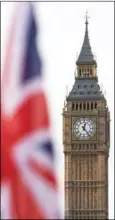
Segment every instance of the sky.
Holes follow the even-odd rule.
[[[57,158],[57,166],[59,178],[61,199],[60,198],[62,211],[64,207],[63,187],[64,175],[64,161],[62,137],[62,114],[66,93],[70,91],[74,82],[74,72],[76,67],[75,63],[81,48],[83,42],[85,29],[84,18],[87,9],[88,10],[89,20],[89,36],[92,49],[97,61],[97,72],[99,80],[99,83],[107,99],[107,102],[110,110],[111,118],[111,142],[109,158],[109,219],[114,219],[114,145],[114,11],[113,2],[38,2],[34,3],[37,22],[37,25],[39,22],[39,39],[36,43],[39,45],[43,64],[43,71],[46,91],[49,104],[49,109],[52,125],[52,132],[55,142],[58,157]],[[5,52],[9,30],[9,25],[10,25],[13,12],[16,3],[12,2],[2,2],[1,13],[1,62],[3,67]]]

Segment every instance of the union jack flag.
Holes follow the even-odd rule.
[[[56,173],[54,166],[55,158],[54,149],[50,132],[50,124],[42,77],[42,66],[40,56],[37,52],[36,37],[36,24],[32,4],[27,2],[21,2],[18,6],[18,10],[16,10],[16,14],[12,24],[11,33],[9,37],[8,50],[6,54],[6,58],[3,73],[2,91],[1,114],[2,135],[1,152],[2,165],[1,180],[1,199],[2,219],[54,219],[59,218],[58,189]]]

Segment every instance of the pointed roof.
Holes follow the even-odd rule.
[[[96,76],[94,77],[86,77],[88,78],[82,77],[75,77],[75,81],[73,87],[70,92],[66,98],[67,101],[78,101],[95,100],[105,100],[105,98],[103,92],[102,92],[100,87],[98,83],[98,77]],[[95,64],[97,65],[91,50],[91,48],[88,36],[88,19],[86,15],[86,23],[85,21],[86,26],[85,35],[83,45],[81,51],[81,52],[78,59],[76,63],[77,65],[82,64]]]
[[[98,78],[96,77],[94,78],[89,78],[85,79],[85,80],[81,78],[80,80],[80,78],[75,80],[75,82],[72,89],[67,97],[66,101],[71,101],[75,100],[73,101],[93,100],[100,100],[104,99],[104,96],[98,83]]]
[[[88,17],[86,12],[86,20],[85,24],[86,26],[84,39],[80,54],[77,61],[76,62],[77,65],[82,64],[93,64],[95,63],[96,65],[96,62],[92,53],[92,52],[89,39],[88,32]]]

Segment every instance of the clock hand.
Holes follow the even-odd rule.
[[[87,133],[89,136],[90,136],[89,132],[84,128],[84,129]]]
[[[86,122],[83,127],[82,125],[83,131],[84,131],[86,126]]]
[[[83,127],[82,125],[83,131],[87,131],[86,132],[88,135],[89,137],[90,135],[86,129],[85,130],[86,122]]]
[[[86,127],[82,126],[84,132],[85,129],[85,128]]]

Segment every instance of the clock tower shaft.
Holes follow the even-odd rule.
[[[97,64],[92,53],[88,35],[88,22],[86,16],[86,27],[84,40],[82,48],[80,54],[76,63],[75,78],[75,82],[72,89],[69,94],[66,98],[66,102],[63,109],[63,141],[65,161],[65,219],[108,219],[108,161],[110,141],[110,114],[108,109],[106,100],[102,92],[98,83],[97,70]]]

